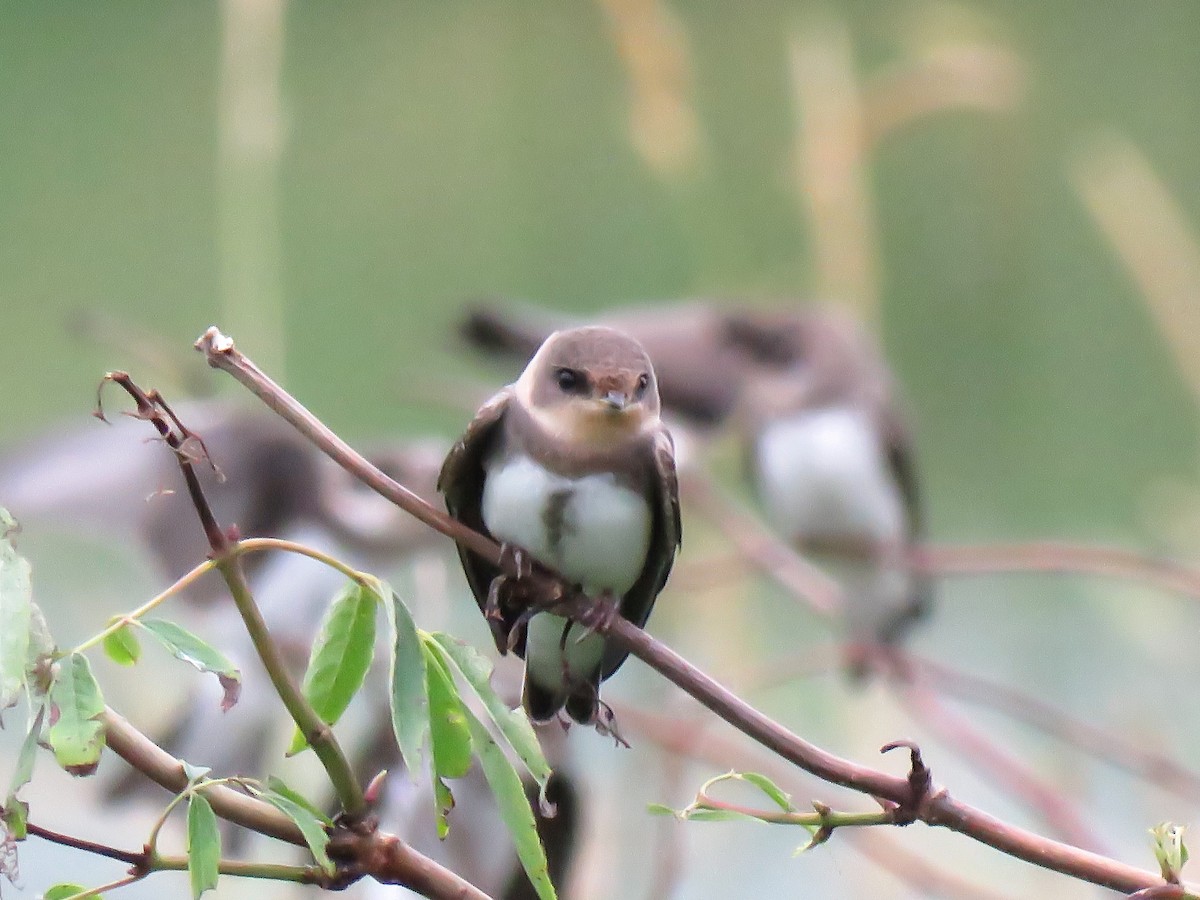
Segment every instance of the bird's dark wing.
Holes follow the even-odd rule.
[[[898,485],[904,505],[908,540],[904,549],[906,553],[926,536],[923,505],[914,458],[912,439],[897,410],[889,408],[882,412],[882,430],[887,463]],[[932,603],[933,586],[929,576],[914,571],[911,575],[911,589],[907,605],[880,628],[879,637],[885,644],[901,640],[913,624],[928,614]]]
[[[644,627],[658,595],[665,585],[673,565],[676,553],[681,544],[682,533],[678,484],[672,439],[665,428],[660,428],[647,451],[648,490],[652,511],[651,540],[642,574],[621,600],[620,608],[622,615],[640,627]],[[601,680],[610,677],[626,658],[627,652],[608,645],[602,661]]]
[[[490,536],[482,517],[482,500],[485,476],[484,462],[502,432],[504,419],[511,399],[511,390],[506,387],[481,407],[461,438],[452,448],[443,463],[437,484],[438,491],[443,494],[450,515],[472,529]],[[478,605],[484,612],[491,583],[501,572],[496,566],[463,547],[457,546],[458,552],[466,578]],[[508,648],[499,646],[500,640],[497,635],[497,647],[503,654]]]

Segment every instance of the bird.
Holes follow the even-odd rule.
[[[718,435],[730,427],[740,435],[749,483],[772,530],[830,572],[842,588],[846,633],[858,645],[895,645],[931,609],[932,583],[908,566],[909,549],[924,536],[926,525],[911,432],[895,382],[877,345],[859,323],[843,311],[817,303],[794,302],[769,308],[728,301],[697,299],[614,309],[601,314],[599,321],[621,328],[645,346],[659,379],[663,407],[702,435]],[[493,300],[471,308],[459,327],[469,344],[494,355],[527,360],[552,324],[569,321],[568,315]]]
[[[748,472],[769,524],[779,534],[823,566],[838,580],[843,594],[846,631],[855,654],[870,646],[895,646],[928,611],[932,601],[932,582],[911,569],[911,547],[923,536],[925,525],[912,441],[892,377],[876,344],[854,319],[833,309],[823,308],[805,315],[744,320],[737,339],[752,347],[768,341],[779,364],[748,379],[739,401],[736,419],[743,441]],[[851,672],[864,675],[864,659],[852,659]]]
[[[634,624],[642,627],[667,580],[681,542],[679,492],[672,439],[660,418],[660,400],[653,366],[642,345],[622,332],[605,326],[585,326],[551,333],[516,380],[483,405],[446,458],[437,483],[452,517],[552,569]],[[585,625],[551,613],[504,603],[504,575],[497,565],[460,546],[459,555],[471,592],[492,626],[498,651],[512,650],[526,660],[521,703],[533,722],[554,720],[564,708],[569,718],[604,731],[612,715],[602,716],[598,685],[618,670],[627,655]]]

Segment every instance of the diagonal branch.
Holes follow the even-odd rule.
[[[601,629],[609,641],[638,657],[726,721],[783,758],[827,781],[910,808],[919,820],[956,831],[1022,860],[1127,894],[1167,884],[1161,876],[1016,827],[952,798],[944,788],[914,799],[907,779],[856,764],[816,747],[759,712],[631,622],[618,616]],[[302,432],[344,468],[415,517],[515,576],[512,554],[502,554],[499,544],[455,521],[385,475],[350,448],[235,348],[232,340],[212,326],[195,344],[212,366],[228,372]],[[589,607],[589,599],[577,596],[563,580],[543,571],[529,577],[569,615],[577,615]]]

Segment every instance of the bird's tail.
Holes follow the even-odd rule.
[[[522,695],[522,704],[531,721],[542,722],[553,720],[564,707],[571,718],[581,724],[588,725],[596,719],[599,703],[599,669],[592,676],[572,684],[564,690],[562,686],[548,688],[537,683],[526,673]]]
[[[532,312],[502,301],[493,301],[476,304],[467,314],[460,325],[460,333],[467,342],[476,348],[495,355],[519,359],[523,365],[534,355],[543,342],[555,329],[558,325],[550,314]]]

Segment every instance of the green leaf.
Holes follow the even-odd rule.
[[[551,771],[532,726],[522,708],[510,709],[491,685],[492,663],[472,647],[444,633],[435,633],[431,637],[444,652],[444,656],[470,686],[485,708],[489,717],[538,784],[543,796]]]
[[[202,671],[216,674],[224,691],[221,709],[227,710],[236,704],[241,686],[241,677],[239,671],[225,655],[185,629],[169,621],[155,619],[139,620],[139,625],[155,636],[172,655]]]
[[[206,891],[217,887],[221,854],[221,841],[217,818],[210,804],[202,794],[192,793],[188,802],[187,825],[187,841],[188,867],[193,899],[198,898]]]
[[[432,774],[432,781],[434,792],[435,825],[439,840],[444,840],[449,833],[448,813],[455,807],[455,799],[449,787],[435,770]]]
[[[680,812],[669,806],[657,803],[648,803],[646,808],[648,815],[665,816],[680,818]]]
[[[4,805],[3,814],[0,818],[0,836],[6,831],[8,836],[14,841],[23,841],[27,836],[27,824],[29,807],[27,803],[14,797],[9,797]],[[4,874],[2,865],[0,867],[0,874]],[[0,839],[0,844],[4,843],[6,839]]]
[[[47,695],[52,680],[53,664],[57,650],[44,616],[36,603],[30,605],[30,627],[26,666],[27,687],[35,697],[39,698]]]
[[[49,888],[42,894],[43,900],[63,900],[84,892],[88,889],[81,885],[74,883],[59,883]],[[98,898],[103,895],[95,895]]]
[[[50,691],[50,700],[58,712],[58,717],[47,733],[47,738],[59,764],[73,775],[91,775],[96,769],[104,743],[103,727],[96,719],[104,710],[103,697],[86,658],[82,654],[72,653],[62,661]]]
[[[498,808],[514,842],[519,859],[540,900],[554,900],[556,895],[549,877],[545,852],[538,834],[533,811],[527,798],[518,772],[484,726],[470,710],[465,710],[468,726],[486,779],[496,799]]]
[[[447,663],[437,644],[421,633],[423,651],[426,655],[426,666],[432,751],[431,756],[432,770],[431,774],[434,790],[435,818],[439,838],[444,839],[450,831],[446,815],[455,807],[454,795],[444,779],[462,777],[469,770],[472,758],[472,746],[471,735],[466,723],[466,712],[452,678],[447,670]]]
[[[33,770],[36,757],[36,752],[46,711],[44,706],[39,708],[31,724],[18,754],[16,766],[10,784],[8,797],[13,797],[26,784],[31,780]]]
[[[335,870],[335,865],[330,859],[327,852],[329,837],[325,829],[326,817],[315,814],[309,807],[308,802],[298,802],[292,799],[291,792],[287,795],[270,789],[256,792],[260,797],[286,815],[300,830],[314,858],[326,873],[332,875]]]
[[[420,768],[420,756],[430,728],[426,675],[426,659],[416,627],[407,608],[386,583],[377,582],[377,590],[387,610],[391,633],[389,667],[390,693],[390,710],[394,735],[411,779],[415,782]]]
[[[426,667],[433,757],[436,771],[441,776],[451,778],[463,777],[470,768],[472,757],[471,735],[466,723],[465,709],[446,667],[446,660],[439,652],[438,646],[430,641],[425,641],[422,648],[426,655]]]
[[[785,812],[794,812],[795,808],[791,802],[789,795],[781,789],[765,776],[757,773],[748,772],[739,774],[738,777],[756,786]]]
[[[18,793],[32,778],[38,744],[45,715],[45,707],[41,706],[38,711],[21,746],[7,796],[4,802],[5,814],[4,819],[10,834],[17,840],[23,840],[26,835],[26,820],[28,812],[28,805],[17,797]]]
[[[1154,850],[1163,879],[1173,883],[1180,883],[1182,870],[1188,859],[1188,852],[1183,839],[1185,828],[1174,823],[1164,822],[1154,827],[1150,832],[1154,840]]]
[[[302,691],[322,720],[331,725],[337,721],[362,685],[373,658],[377,599],[373,591],[352,581],[334,600],[327,611],[314,644],[302,687]],[[307,743],[302,733],[297,729],[287,755],[292,755],[304,749]]]
[[[132,628],[127,622],[119,629],[105,636],[103,643],[104,652],[116,664],[128,667],[135,665],[140,657],[140,645]]]
[[[267,783],[268,790],[291,801],[307,810],[325,826],[333,826],[333,820],[311,802],[293,789],[276,776],[268,776]]]
[[[17,529],[17,524],[7,511],[0,507],[0,606],[0,712],[16,704],[25,686],[30,633],[32,596],[29,563],[17,553],[12,538]]]

